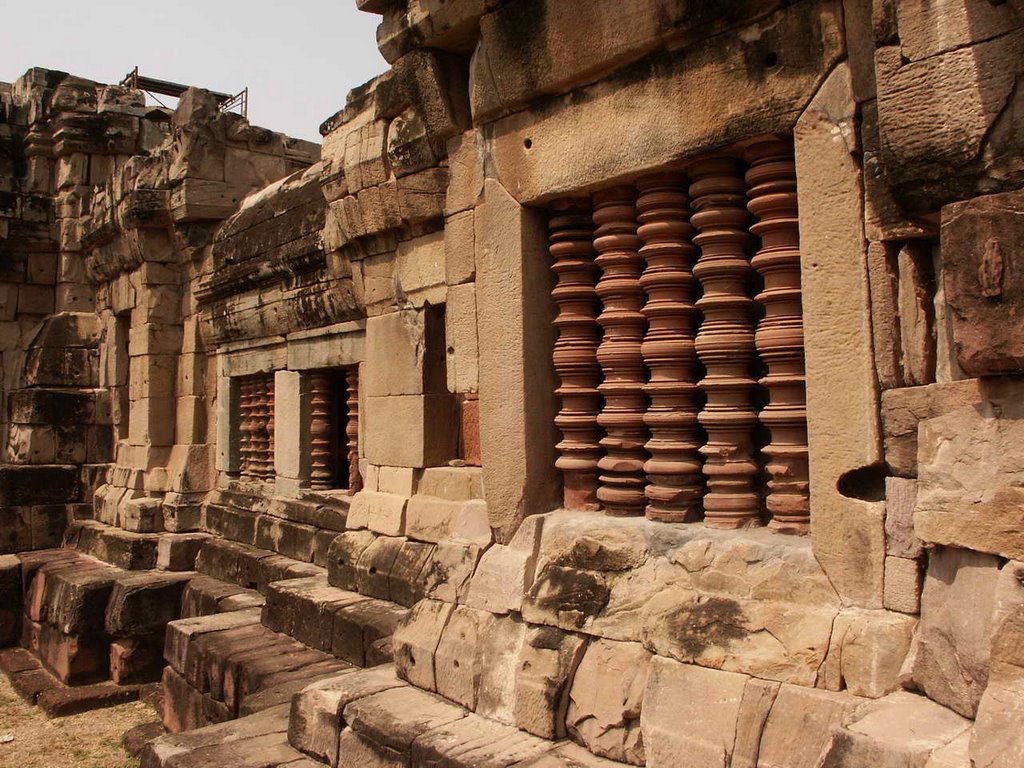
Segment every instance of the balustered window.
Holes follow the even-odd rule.
[[[744,152],[700,158],[681,169],[647,175],[631,183],[602,190],[587,198],[556,200],[550,208],[550,253],[556,278],[553,299],[558,309],[553,361],[560,380],[557,425],[562,434],[557,465],[564,478],[564,506],[673,522],[698,521],[723,529],[765,524],[782,533],[804,533],[810,520],[796,173],[791,141],[769,140],[750,145]]]
[[[314,489],[347,489],[353,494],[362,487],[358,464],[358,367],[342,369],[326,369],[309,372],[310,408],[310,486]]]
[[[274,461],[274,374],[270,372],[240,377],[238,384],[239,472],[244,477],[256,479],[271,479],[275,476]]]

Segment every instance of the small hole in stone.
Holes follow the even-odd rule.
[[[532,148],[532,141],[529,137],[524,140],[524,147],[528,150]]]
[[[458,660],[456,659],[457,660],[453,660],[453,665],[455,668],[459,668],[460,664]]]
[[[378,570],[374,567],[370,567],[369,569],[369,573],[372,575],[376,573],[377,571]]]
[[[765,57],[764,62],[765,67],[775,67],[778,63],[778,56],[776,52],[773,51],[768,53]]]

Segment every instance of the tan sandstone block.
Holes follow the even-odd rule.
[[[863,186],[854,137],[857,108],[853,95],[849,66],[843,63],[834,69],[801,117],[795,129],[795,147],[799,192],[802,282],[804,293],[804,323],[812,503],[811,530],[815,553],[843,600],[870,607],[881,607],[885,551],[884,512],[880,504],[842,495],[837,488],[843,474],[879,462],[878,398],[869,314],[869,290],[866,263],[867,246],[863,230]],[[844,392],[844,408],[835,408],[835,392]]]
[[[863,701],[847,693],[836,693],[798,686],[782,685],[774,699],[760,739],[756,768],[817,768],[819,758],[831,741],[833,731]],[[733,759],[733,768],[746,768],[737,764],[738,753]]]
[[[447,387],[450,392],[461,393],[474,392],[478,389],[479,373],[479,349],[477,327],[477,296],[475,282],[449,287],[447,296],[446,325]]]
[[[485,492],[491,524],[500,542],[507,542],[525,515],[553,509],[560,494],[560,481],[554,470],[556,436],[554,432],[555,399],[550,396],[556,386],[549,359],[554,334],[549,313],[522,311],[525,306],[548,306],[549,279],[545,261],[534,258],[546,248],[546,227],[541,213],[523,208],[496,180],[485,181],[485,202],[477,219],[477,292],[480,353],[480,433]]]
[[[365,397],[362,419],[367,424],[388,424],[389,429],[368,429],[364,432],[361,450],[369,462],[380,465],[412,467],[423,467],[447,463],[456,454],[457,438],[457,422],[453,414],[453,403],[450,395],[405,395],[382,397]]]
[[[854,611],[852,621],[842,637],[840,669],[846,690],[853,695],[874,698],[881,697],[900,688],[900,671],[909,652],[917,622],[915,617],[884,611]]]
[[[594,754],[635,765],[645,765],[645,752],[640,726],[640,718],[644,691],[646,687],[651,654],[638,643],[625,643],[600,639],[590,643],[573,678],[566,721],[569,736],[586,747]]]
[[[435,658],[441,638],[455,608],[454,604],[426,598],[417,603],[409,612],[393,635],[395,670],[399,677],[424,690],[436,692],[437,688]]]
[[[920,605],[922,576],[921,565],[917,560],[890,556],[886,558],[885,575],[884,608],[909,614],[916,614],[920,612]]]
[[[1019,459],[1020,447],[1024,442],[1024,386],[1016,377],[984,379],[985,399],[980,403],[922,422],[919,431],[919,475],[917,503],[914,516],[915,531],[923,541],[993,553],[1009,558],[1024,559],[1024,468]]]
[[[732,754],[744,689],[749,678],[745,675],[708,669],[655,656],[652,661],[641,714],[641,727],[646,750],[648,768],[728,768]]]
[[[989,675],[991,644],[991,624],[999,575],[999,560],[995,556],[959,549],[936,547],[930,554],[921,605],[921,618],[917,648],[912,667],[913,680],[929,697],[966,717],[974,717]]]
[[[446,195],[445,214],[449,216],[471,209],[481,201],[483,194],[484,175],[482,158],[478,144],[476,131],[469,131],[448,141],[449,183]],[[460,282],[449,279],[449,284]]]
[[[399,243],[395,258],[395,271],[396,291],[401,298],[415,307],[421,307],[428,303],[437,306],[444,303],[446,295],[444,237],[443,231]]]

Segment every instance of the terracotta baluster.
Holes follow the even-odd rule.
[[[695,339],[698,314],[693,299],[696,282],[691,270],[696,254],[684,176],[679,173],[662,173],[638,179],[638,234],[644,243],[639,252],[647,262],[640,280],[648,299],[642,311],[649,324],[642,346],[643,359],[650,371],[650,380],[644,389],[651,403],[643,420],[652,433],[646,447],[651,456],[644,466],[649,484],[646,488],[647,517],[653,520],[679,522],[700,520],[704,482],[701,466],[697,395]]]
[[[792,144],[776,140],[756,144],[747,150],[745,157],[750,166],[746,175],[750,212],[759,219],[750,230],[761,238],[761,246],[751,264],[763,276],[764,290],[755,298],[764,306],[765,314],[756,331],[756,347],[768,374],[759,382],[768,389],[769,403],[760,414],[760,421],[770,430],[771,442],[762,450],[767,457],[768,489],[765,503],[771,516],[770,527],[778,532],[803,534],[809,530],[809,479],[799,237],[796,175]]]
[[[252,474],[256,477],[263,477],[265,473],[265,462],[269,436],[266,430],[266,400],[265,381],[263,375],[259,375],[254,378],[253,385],[253,439]]]
[[[346,402],[347,410],[346,430],[349,489],[350,494],[356,494],[362,487],[362,482],[359,470],[359,452],[358,448],[359,416],[358,369],[354,367],[346,371],[347,398]]]
[[[313,489],[328,489],[334,486],[335,471],[334,464],[335,429],[333,414],[333,380],[329,373],[321,371],[310,373],[310,484]]]
[[[596,354],[605,378],[598,388],[604,399],[604,407],[597,420],[606,433],[600,442],[606,454],[598,461],[600,486],[596,496],[610,515],[643,514],[646,506],[644,464],[648,457],[644,448],[648,435],[643,419],[648,406],[644,390],[647,376],[641,351],[646,322],[641,310],[646,297],[639,281],[644,262],[638,251],[641,243],[636,231],[635,189],[630,186],[619,186],[595,194],[593,219],[597,227],[594,244],[598,254],[596,261],[602,272],[596,291],[604,306],[598,320],[605,334]]]
[[[275,382],[274,375],[271,371],[264,380],[264,404],[266,439],[265,451],[263,463],[263,477],[268,478],[276,477],[275,456],[274,414],[275,402]]]
[[[704,498],[705,523],[718,528],[737,528],[760,524],[760,501],[754,485],[759,471],[753,455],[752,433],[758,421],[752,405],[752,391],[756,383],[750,374],[755,355],[753,324],[750,317],[754,302],[746,295],[747,282],[752,272],[746,252],[751,239],[747,229],[750,217],[746,209],[745,184],[734,159],[719,156],[694,163],[689,167],[693,213],[691,221],[699,233],[693,239],[702,252],[693,271],[705,292],[695,305],[705,314],[696,341],[696,353],[706,369],[706,376],[699,384],[708,399],[698,419],[707,432],[707,443],[700,451],[705,457],[704,472],[709,490]]]
[[[600,305],[595,288],[599,271],[594,259],[594,226],[588,200],[561,200],[552,204],[549,222],[552,268],[558,280],[551,295],[559,310],[554,322],[559,334],[554,346],[553,362],[561,384],[555,393],[561,400],[561,409],[554,422],[564,437],[556,446],[560,454],[555,466],[562,472],[564,489],[563,498],[564,507],[574,509],[597,509],[598,463],[604,452],[599,442],[604,432],[597,423],[602,401],[598,388],[602,378],[597,356],[602,331],[597,321]]]
[[[252,384],[251,379],[243,378],[239,380],[238,388],[239,394],[238,400],[239,424],[239,473],[245,475],[251,474],[252,469],[253,436],[252,413]]]

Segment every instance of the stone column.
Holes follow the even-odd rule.
[[[358,367],[353,367],[346,370],[347,401],[346,399],[347,415],[345,432],[347,443],[348,480],[349,492],[352,496],[362,488],[362,481],[359,469],[359,450],[358,446],[359,424],[359,410]]]
[[[750,374],[755,357],[754,328],[750,317],[754,302],[746,295],[747,282],[752,272],[746,251],[751,239],[747,229],[750,217],[746,209],[746,184],[733,157],[712,157],[690,165],[692,205],[695,211],[691,220],[699,233],[693,240],[702,252],[693,271],[705,291],[696,305],[705,315],[696,340],[696,353],[708,372],[699,385],[708,399],[699,419],[709,437],[701,452],[705,457],[704,472],[709,490],[704,498],[705,521],[710,527],[740,528],[759,524],[760,502],[754,484],[759,469],[753,457],[752,432],[758,421],[750,399],[756,383]]]
[[[643,419],[648,405],[643,389],[647,377],[641,350],[646,321],[641,311],[645,297],[639,281],[644,262],[638,252],[641,242],[636,233],[636,192],[632,186],[619,186],[594,194],[594,221],[597,226],[594,244],[598,254],[596,261],[602,272],[596,291],[604,306],[598,320],[605,333],[597,354],[605,379],[598,388],[606,401],[597,421],[605,429],[606,435],[600,442],[606,454],[598,461],[600,485],[597,495],[608,513],[614,515],[643,515],[646,506],[644,464],[648,457],[644,448],[648,435]]]
[[[768,457],[766,507],[771,516],[770,527],[780,532],[803,534],[809,530],[809,487],[804,351],[796,171],[792,145],[782,141],[769,141],[754,145],[745,152],[745,160],[751,165],[746,175],[748,187],[748,209],[758,220],[750,230],[761,238],[761,247],[752,260],[752,265],[764,279],[764,290],[755,298],[764,306],[765,314],[756,331],[756,348],[768,372],[760,383],[768,389],[769,403],[760,414],[760,420],[770,431],[772,442],[762,450]]]
[[[597,422],[602,400],[598,388],[601,381],[601,368],[596,357],[602,330],[597,321],[600,305],[595,288],[599,271],[594,259],[594,229],[589,201],[565,199],[552,203],[549,224],[549,248],[557,283],[551,295],[559,310],[554,323],[560,333],[554,345],[553,362],[561,384],[556,392],[562,407],[554,422],[562,434],[562,439],[556,446],[560,454],[555,466],[563,473],[563,506],[572,509],[598,509],[598,461],[604,453],[599,443],[603,432]]]
[[[701,467],[697,396],[695,339],[698,320],[693,298],[696,282],[691,269],[696,256],[684,175],[680,173],[660,173],[638,179],[638,234],[644,243],[639,252],[647,264],[639,281],[648,296],[642,312],[649,324],[641,349],[644,361],[650,371],[650,380],[644,389],[651,401],[643,420],[652,434],[645,447],[652,456],[644,466],[649,483],[646,488],[647,517],[653,520],[686,522],[700,519],[704,482]]]
[[[321,490],[333,487],[335,475],[334,463],[335,429],[333,415],[333,383],[331,375],[325,371],[315,371],[310,374],[310,488]]]

